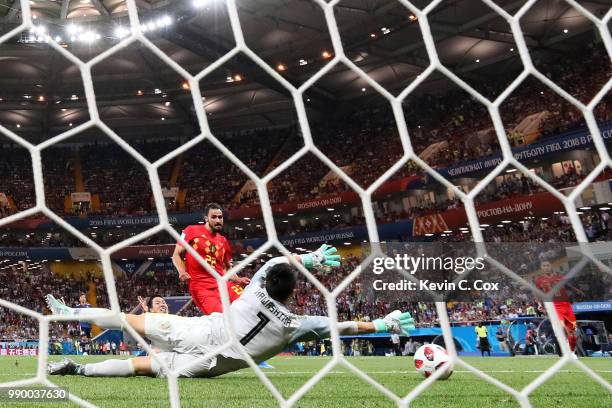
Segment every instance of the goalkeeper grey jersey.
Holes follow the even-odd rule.
[[[329,337],[330,332],[329,318],[324,316],[300,316],[292,313],[282,304],[270,298],[265,288],[265,278],[268,270],[273,266],[279,263],[290,263],[285,257],[278,257],[270,260],[260,268],[244,291],[240,298],[233,302],[231,306],[231,316],[236,337],[245,348],[248,354],[258,363],[274,356],[283,350],[289,345],[296,342]],[[231,361],[244,359],[236,346],[221,353],[227,359],[219,358],[216,368],[224,371],[222,366],[227,364],[226,371],[230,371],[247,366],[244,361]],[[224,324],[223,319],[215,319],[215,323]]]

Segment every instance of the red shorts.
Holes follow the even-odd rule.
[[[215,312],[222,313],[223,309],[220,292],[216,289],[211,289],[208,287],[199,286],[197,282],[193,282],[190,280],[189,285],[189,289],[193,302],[200,311],[205,315],[209,315]],[[235,300],[239,298],[243,291],[243,288],[239,285],[232,282],[227,282],[227,286],[229,295],[230,303],[234,302]]]
[[[575,330],[576,326],[576,318],[573,311],[571,302],[561,301],[556,301],[558,302],[553,302],[557,315],[560,321],[565,327],[569,331]]]

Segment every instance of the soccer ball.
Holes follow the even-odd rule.
[[[414,356],[414,363],[416,371],[420,373],[426,378],[431,375],[445,363],[450,360],[446,350],[442,347],[436,344],[425,344],[417,349]],[[452,365],[448,364],[443,368],[445,372],[441,374],[441,376],[437,379],[448,379],[453,371]]]

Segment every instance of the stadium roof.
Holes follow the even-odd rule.
[[[38,32],[25,32],[0,46],[0,124],[33,141],[45,140],[89,119],[78,69],[44,42],[46,35],[85,61],[114,45],[128,33],[126,3],[121,0],[58,0],[54,1],[30,1]],[[93,67],[92,73],[102,119],[122,137],[191,136],[198,132],[191,98],[180,76],[145,47],[134,44]],[[371,0],[343,0],[335,7],[335,16],[346,54],[354,63],[394,94],[399,93],[425,69],[429,62],[416,18],[397,1]],[[246,44],[292,84],[302,84],[329,61],[334,51],[322,11],[315,2],[304,0],[237,0]],[[431,12],[429,19],[441,62],[470,83],[495,82],[498,78],[515,76],[522,67],[508,23],[483,3],[472,0],[444,1]],[[141,21],[149,39],[190,73],[196,74],[235,46],[224,2],[220,0],[158,1],[137,0]],[[244,55],[239,55],[206,77],[200,86],[213,131],[286,125],[296,119],[290,96],[283,87]],[[598,36],[593,24],[564,1],[545,0],[537,2],[521,21],[527,44],[535,58],[544,60],[580,49],[587,40]],[[359,108],[381,102],[374,90],[362,79],[343,65],[338,65],[309,89],[306,95],[310,112],[323,111],[344,103]],[[0,35],[20,23],[20,4],[18,0],[0,0]],[[599,18],[611,8],[609,1],[589,0],[580,4]],[[440,92],[449,87],[439,76],[433,76],[416,91]],[[525,2],[520,1],[497,1],[508,12],[515,13]],[[430,2],[421,0],[413,3],[422,8]]]

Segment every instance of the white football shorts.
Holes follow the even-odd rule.
[[[150,313],[145,313],[145,335],[151,342],[153,347],[158,348],[162,351],[175,352],[189,354],[205,354],[217,348],[220,344],[220,339],[214,338],[210,322],[211,316],[191,317],[185,317],[168,314]]]

